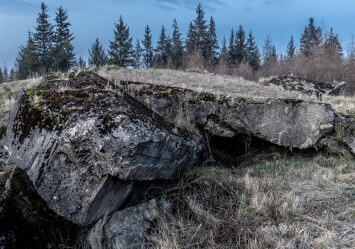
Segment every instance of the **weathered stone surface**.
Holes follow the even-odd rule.
[[[197,145],[176,131],[174,132],[169,123],[127,94],[120,95],[105,89],[114,85],[93,73],[82,73],[76,79],[42,84],[36,88],[20,93],[10,115],[5,140],[12,161],[25,170],[40,195],[55,212],[78,224],[89,224],[116,210],[134,194],[135,181],[146,181],[179,177],[186,167],[194,164],[197,158]]]
[[[232,137],[236,134],[245,133],[260,138],[278,145],[303,149],[309,148],[315,146],[320,138],[325,134],[333,130],[334,115],[330,106],[326,104],[306,102],[298,100],[271,99],[260,102],[251,99],[237,98],[227,98],[221,97],[217,99],[214,95],[206,93],[197,93],[190,90],[147,84],[128,82],[121,82],[121,87],[132,94],[138,99],[169,120],[178,124],[186,125],[183,122],[189,122],[193,126],[205,131],[209,131],[213,135]]]
[[[354,156],[355,154],[355,119],[351,117],[336,116],[335,118],[334,125],[334,132],[333,139],[337,141],[347,148]]]
[[[343,156],[351,156],[351,155],[347,148],[341,144],[337,141],[329,138],[325,138],[321,140],[320,141],[319,143],[320,147],[325,148],[325,149],[329,154]]]
[[[5,148],[2,144],[1,140],[0,142],[0,172],[6,170],[6,166],[8,165],[9,157],[8,151]]]
[[[298,77],[292,76],[280,76],[278,77],[274,77],[270,80],[264,83],[267,85],[273,84],[281,87],[286,90],[298,92],[309,95],[315,95],[320,98],[324,95],[338,96],[344,92],[346,86],[346,82],[334,83],[327,83],[309,80],[302,79]]]
[[[157,202],[153,199],[151,201],[113,213],[112,215],[106,218],[99,220],[91,230],[88,236],[88,243],[92,249],[138,249],[147,248],[145,238],[145,234],[151,225],[152,221],[158,217]]]
[[[0,173],[0,248],[24,248],[29,249],[70,247],[75,245],[77,237],[80,227],[76,226],[65,219],[60,217],[47,207],[46,202],[42,200],[33,187],[25,172],[10,164],[5,171]]]

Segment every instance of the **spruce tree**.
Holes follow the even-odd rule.
[[[195,27],[193,23],[191,21],[189,24],[188,34],[187,32],[186,46],[186,50],[187,54],[191,54],[192,53],[196,50],[197,46],[197,32]]]
[[[257,71],[259,69],[260,65],[260,57],[259,50],[255,43],[254,38],[251,31],[250,30],[246,46],[246,60],[249,64],[252,67],[253,71]]]
[[[53,62],[51,53],[52,49],[53,33],[53,27],[48,20],[49,16],[47,14],[47,7],[42,1],[41,8],[41,13],[38,14],[37,20],[37,24],[35,28],[36,32],[34,34],[33,39],[36,49],[36,53],[38,57],[39,64],[43,71],[48,71],[52,68]]]
[[[75,57],[74,48],[71,43],[74,38],[72,33],[70,32],[70,28],[71,24],[67,21],[68,17],[67,12],[62,9],[64,8],[60,7],[57,10],[55,20],[56,24],[55,25],[54,39],[53,54],[54,58],[54,63],[53,70],[65,71],[74,66],[76,61]]]
[[[166,27],[162,26],[161,34],[157,43],[157,46],[155,50],[155,63],[159,66],[166,65],[168,60],[168,50],[167,48],[168,38],[165,32],[165,28]]]
[[[286,54],[286,58],[289,60],[293,59],[295,55],[295,53],[296,47],[295,47],[293,35],[292,34],[289,42],[287,46]]]
[[[172,27],[173,27],[172,40],[172,57],[171,55],[173,65],[175,69],[179,69],[182,65],[182,60],[184,51],[183,42],[181,36],[181,35],[176,19],[174,19]]]
[[[86,70],[87,66],[86,65],[86,61],[80,56],[76,64],[77,65],[77,69],[80,70]]]
[[[229,61],[230,65],[235,65],[236,63],[236,53],[235,38],[234,38],[235,36],[234,29],[232,28],[229,41],[228,53],[229,55]]]
[[[152,66],[153,58],[153,54],[152,37],[150,27],[147,25],[145,29],[145,33],[143,43],[142,41],[143,47],[142,53],[143,55],[143,63],[146,68],[150,68]]]
[[[134,63],[136,68],[141,68],[142,62],[142,50],[139,39],[136,39],[136,41],[133,55],[134,59]]]
[[[96,40],[94,44],[92,45],[90,50],[89,51],[89,58],[88,62],[90,66],[95,66],[99,68],[100,67],[105,65],[107,61],[107,56],[105,51],[100,43],[98,38],[96,38]]]
[[[245,32],[242,26],[240,24],[238,31],[236,32],[235,43],[235,49],[236,63],[237,65],[241,64],[241,63],[245,57],[246,53],[246,47],[245,36]]]
[[[196,32],[196,47],[199,51],[200,49],[206,60],[206,43],[208,38],[207,33],[208,25],[207,27],[207,22],[205,19],[205,13],[200,3],[199,4],[196,10],[196,12],[197,16],[193,24],[195,28]]]
[[[338,35],[333,33],[333,28],[331,28],[330,31],[330,33],[326,35],[326,39],[325,39],[323,47],[324,47],[327,54],[330,55],[336,55],[341,57],[342,55],[342,48],[338,39]]]
[[[114,40],[110,41],[109,52],[108,50],[109,58],[109,62],[114,65],[116,65],[122,67],[126,67],[134,65],[133,54],[133,50],[132,39],[129,35],[129,27],[126,26],[123,21],[122,16],[120,16],[119,23],[115,25],[114,36]]]
[[[226,43],[226,38],[224,37],[222,41],[222,45],[219,56],[219,65],[222,65],[228,67],[229,62],[229,58],[228,51]]]
[[[303,52],[305,56],[309,56],[312,55],[314,49],[318,47],[321,44],[322,40],[322,32],[320,27],[315,27],[314,22],[314,18],[310,18],[308,26],[306,26],[304,31],[301,35],[300,44],[300,48],[302,52]]]
[[[4,67],[3,74],[3,83],[4,83],[8,82],[9,78],[7,67]]]
[[[273,57],[274,47],[272,44],[272,41],[269,34],[266,39],[264,41],[263,50],[263,54],[264,64],[270,64],[268,63],[272,62]]]
[[[218,60],[218,53],[219,47],[216,32],[216,28],[215,23],[213,17],[211,17],[210,20],[207,39],[206,54],[207,61],[212,65],[216,64]]]
[[[20,79],[26,79],[33,74],[37,72],[38,72],[39,67],[39,63],[38,58],[36,52],[36,48],[35,44],[33,40],[32,34],[28,31],[28,38],[26,47],[22,46],[20,47],[20,51],[16,59],[15,65],[17,69],[17,77]]]
[[[15,70],[13,69],[15,68],[11,68],[9,75],[9,82],[13,82],[17,79],[17,75]]]

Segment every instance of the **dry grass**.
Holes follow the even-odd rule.
[[[8,113],[9,112],[17,97],[17,96],[21,89],[27,89],[41,82],[41,78],[32,78],[30,79],[13,82],[0,84],[0,127],[5,126],[7,121]]]
[[[353,180],[355,176],[355,162],[351,160],[320,156],[313,158],[296,157],[292,158],[277,158],[273,160],[255,164],[242,169],[230,169],[218,167],[199,168],[195,171],[191,182],[176,189],[164,198],[171,200],[171,206],[165,209],[156,227],[149,236],[152,248],[307,248],[353,248],[355,240],[355,184]]]
[[[287,91],[279,87],[273,85],[269,86],[259,83],[265,79],[261,79],[259,82],[255,82],[244,80],[245,79],[224,75],[218,75],[186,72],[166,69],[130,69],[120,68],[113,66],[106,66],[97,71],[100,75],[115,82],[122,80],[131,81],[138,81],[142,82],[191,89],[200,92],[209,92],[218,95],[222,95],[236,97],[252,98],[258,100],[264,100],[270,98],[293,99],[300,99],[312,102],[321,102],[331,104],[334,111],[336,113],[352,116],[355,116],[355,98],[341,96],[337,97],[327,96],[323,96],[323,101],[319,101],[315,96],[310,96],[294,92]]]
[[[200,92],[210,92],[219,95],[223,95],[241,97],[258,99],[277,98],[289,98],[304,99],[308,101],[317,101],[316,97],[308,96],[293,92],[286,91],[276,86],[266,86],[255,82],[249,81],[243,79],[225,75],[217,75],[206,73],[195,73],[179,71],[167,69],[132,69],[118,68],[114,66],[107,66],[100,69],[98,73],[102,76],[110,80],[117,82],[121,80],[132,81],[137,81],[154,84],[165,85],[174,87],[178,87],[190,89]]]

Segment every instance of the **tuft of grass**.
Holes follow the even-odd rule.
[[[171,204],[162,209],[162,215],[158,220],[157,225],[148,236],[152,248],[352,248],[355,243],[355,231],[351,230],[355,222],[355,184],[353,180],[355,175],[355,161],[348,159],[319,155],[312,158],[297,156],[289,158],[280,156],[277,160],[269,160],[253,164],[246,168],[232,169],[220,167],[203,167],[195,169],[190,176],[190,181],[168,193],[163,199]]]

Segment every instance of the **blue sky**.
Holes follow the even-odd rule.
[[[131,34],[135,39],[143,37],[144,29],[147,24],[151,27],[154,43],[158,38],[163,23],[170,34],[172,21],[175,17],[185,37],[190,20],[195,19],[195,8],[200,1],[206,12],[206,20],[212,15],[216,21],[218,39],[221,41],[224,36],[228,39],[232,27],[236,28],[241,24],[247,31],[252,30],[257,42],[260,47],[269,33],[279,53],[284,51],[291,34],[295,36],[297,43],[309,17],[314,17],[317,25],[322,26],[328,30],[333,26],[345,50],[351,37],[355,32],[355,0],[214,0],[175,0],[171,1],[165,0],[132,0],[128,1],[122,0],[49,0],[44,1],[48,7],[51,21],[58,6],[62,5],[69,15],[69,20],[72,25],[71,29],[75,36],[74,45],[77,56],[88,57],[88,49],[98,36],[106,49],[113,36],[114,23],[118,21],[121,14],[125,23],[129,25]],[[25,44],[28,30],[33,31],[40,8],[41,0],[0,0],[0,66],[12,67],[21,44]]]

